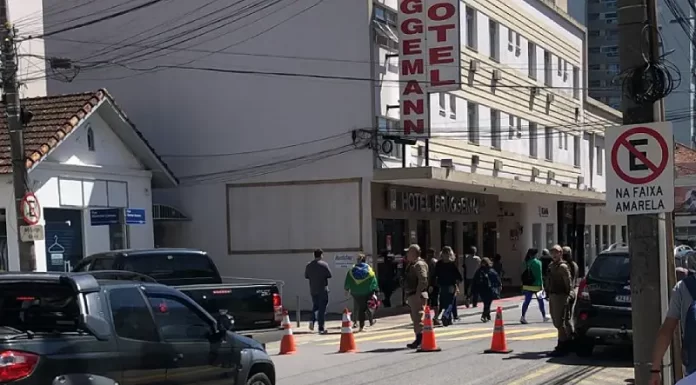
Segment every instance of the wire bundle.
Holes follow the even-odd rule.
[[[663,54],[656,60],[651,60],[643,48],[646,48],[641,46],[643,54],[644,64],[627,69],[617,76],[622,79],[622,88],[625,97],[640,105],[652,104],[664,98],[678,88],[681,82],[681,76],[677,67],[672,63],[664,58],[673,52],[671,51]],[[651,25],[646,25],[643,29],[643,34],[647,33]],[[658,32],[661,41],[661,36]]]

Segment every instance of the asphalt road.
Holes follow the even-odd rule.
[[[298,341],[296,355],[273,356],[279,385],[409,385],[413,384],[522,385],[606,385],[633,384],[633,373],[630,348],[607,348],[596,350],[592,359],[581,359],[574,355],[562,358],[547,358],[546,353],[555,347],[556,335],[551,323],[543,323],[537,309],[531,306],[528,315],[529,325],[519,324],[520,309],[509,310],[504,315],[508,347],[514,351],[510,354],[498,355],[483,354],[484,350],[490,347],[493,323],[482,324],[478,317],[468,317],[449,327],[436,329],[437,342],[442,351],[431,353],[416,353],[404,347],[414,337],[408,328],[362,332],[354,335],[360,352],[351,354],[337,354],[339,334],[324,336],[302,336]],[[277,346],[269,346],[269,353],[277,354]]]

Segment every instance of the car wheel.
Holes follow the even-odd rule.
[[[591,357],[595,346],[594,342],[586,338],[578,338],[575,343],[575,350],[576,354],[580,357]]]
[[[265,373],[256,373],[248,378],[246,384],[247,385],[272,385],[271,381]]]

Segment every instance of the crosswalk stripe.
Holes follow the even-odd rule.
[[[454,330],[445,332],[435,332],[436,338],[439,338],[444,336],[448,336],[465,334],[486,331],[490,331],[492,328],[487,327],[485,328],[463,329]],[[388,340],[381,342],[390,343],[405,342],[413,340],[413,331],[411,331],[410,335],[405,338]]]
[[[399,336],[408,335],[413,335],[413,330],[403,331],[384,334],[371,334],[367,336],[363,337],[359,337],[355,338],[355,342],[371,341],[383,338],[395,337]],[[339,336],[332,338],[332,342],[326,342],[318,344],[321,346],[335,345],[340,338],[340,334]]]
[[[537,334],[526,336],[514,337],[508,339],[511,341],[528,341],[553,338],[557,337],[557,331],[553,331],[545,333]]]
[[[483,338],[492,337],[492,333],[487,333],[483,334],[460,337],[448,339],[443,339],[446,341],[463,341]],[[549,329],[533,329],[529,328],[528,330],[527,328],[523,329],[505,330],[506,335],[526,333],[536,331],[547,330]]]

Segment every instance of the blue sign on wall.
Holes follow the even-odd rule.
[[[90,222],[92,226],[102,226],[121,223],[121,209],[115,208],[111,209],[94,209],[90,210]]]
[[[146,213],[145,209],[138,209],[127,208],[125,211],[125,224],[131,225],[135,224],[137,225],[141,225],[146,223]]]

